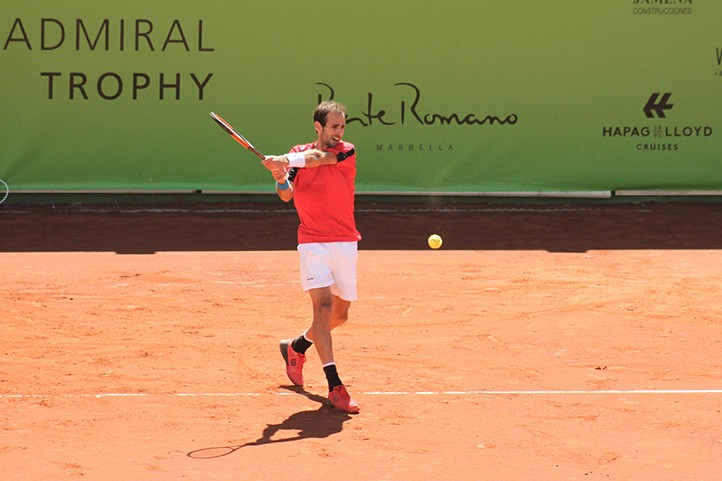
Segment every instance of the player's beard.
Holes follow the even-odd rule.
[[[323,148],[323,150],[329,149],[336,146],[341,140],[340,138],[336,140],[335,140],[331,134],[326,135],[322,133],[320,140]]]

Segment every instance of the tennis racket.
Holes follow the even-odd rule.
[[[261,153],[241,134],[236,130],[226,121],[218,115],[211,111],[210,117],[225,131],[236,141],[244,147],[252,152],[261,159],[264,160],[265,156]]]

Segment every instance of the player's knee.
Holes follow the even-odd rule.
[[[332,315],[332,304],[329,299],[329,302],[320,302],[314,303],[314,323],[319,324],[325,325],[329,325],[333,316]]]
[[[327,301],[323,301],[319,302],[314,305],[314,310],[317,312],[321,313],[330,317],[332,312],[332,308],[333,308],[331,300],[330,299]]]

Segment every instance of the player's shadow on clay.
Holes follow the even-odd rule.
[[[270,444],[297,441],[310,438],[325,438],[341,432],[343,428],[343,423],[352,418],[349,414],[335,410],[329,406],[326,398],[307,392],[302,388],[289,386],[284,388],[302,395],[320,404],[319,409],[297,412],[278,424],[268,424],[257,440],[238,445],[211,447],[198,449],[187,453],[188,457],[196,459],[211,459],[227,456],[244,447],[259,446]]]

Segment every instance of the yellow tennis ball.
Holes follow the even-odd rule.
[[[428,240],[428,244],[430,248],[435,249],[439,249],[442,245],[443,242],[441,237],[437,234],[433,234],[429,236]]]

